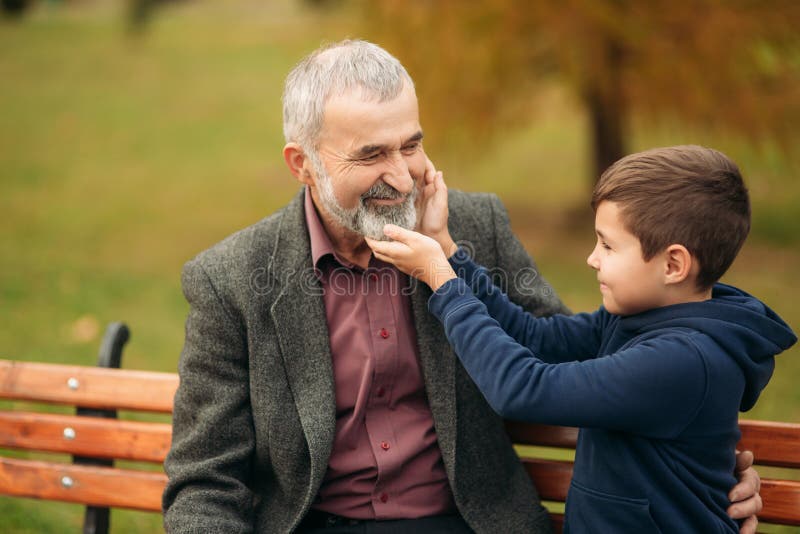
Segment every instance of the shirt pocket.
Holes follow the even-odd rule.
[[[591,489],[572,481],[569,492],[566,505],[566,520],[564,532],[573,534],[590,533],[657,533],[661,532],[650,514],[650,504],[647,499],[622,497]]]

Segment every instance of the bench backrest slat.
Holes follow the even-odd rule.
[[[149,511],[161,511],[161,495],[167,479],[163,473],[69,464],[62,464],[0,457],[0,494],[81,503],[97,506],[119,507]]]
[[[523,423],[515,421],[506,421],[506,430],[513,443],[521,444],[574,449],[577,443],[578,429],[573,427],[556,426],[552,425]]]
[[[150,423],[81,416],[26,412],[0,411],[0,447],[72,454],[80,456],[129,460],[162,463],[169,449],[171,437],[171,425],[164,423]]]
[[[758,517],[761,522],[776,523],[787,525],[800,525],[800,482],[783,480],[762,479],[761,486],[759,492],[764,503],[764,507]]]
[[[125,410],[170,413],[178,380],[177,374],[0,360],[0,398],[53,403],[103,410]],[[0,411],[0,447],[71,454],[83,458],[97,458],[96,462],[116,459],[163,462],[170,446],[171,426],[165,423],[124,421],[83,414],[70,415],[29,412],[27,405]],[[0,457],[0,494],[82,503],[94,506],[159,511],[161,494],[166,480],[164,473],[113,468],[108,466],[67,464],[59,461],[35,461]],[[758,465],[780,466],[790,469],[800,469],[800,425],[794,424],[741,420],[742,439],[738,448],[753,450]],[[568,492],[573,466],[571,462],[538,458],[540,450],[522,448],[520,452],[524,466],[544,500],[563,502]],[[761,494],[765,506],[759,517],[762,522],[800,525],[800,482],[762,476]],[[572,449],[576,446],[578,430],[573,428],[513,422],[506,422],[508,433],[515,444]],[[564,517],[553,512],[553,517],[557,533]]]
[[[171,413],[174,394],[178,384],[177,374],[100,368],[95,367],[49,364],[0,360],[0,398],[46,402],[102,409],[123,409],[154,412]]]
[[[740,420],[740,426],[742,437],[739,446],[739,450],[750,450],[754,453],[756,464],[763,465],[796,468],[800,468],[800,425],[780,422],[748,420]]]
[[[573,465],[571,462],[530,458],[522,458],[523,465],[527,473],[535,482],[535,486],[541,499],[552,501],[564,502],[567,496],[573,471]]]
[[[738,449],[753,451],[756,465],[775,466],[793,468],[800,468],[800,425],[788,423],[741,419],[739,424],[742,435]],[[506,421],[506,429],[511,439],[515,444],[565,448],[575,448],[577,441],[578,429],[571,427],[560,427],[551,425],[524,423],[513,421]]]

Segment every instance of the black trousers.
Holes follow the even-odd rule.
[[[296,534],[473,534],[473,532],[459,514],[434,516],[414,519],[382,520],[369,520],[351,521],[340,518],[338,522],[334,516],[317,512],[312,510],[297,529]],[[326,527],[326,522],[333,525]]]

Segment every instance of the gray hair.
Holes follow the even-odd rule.
[[[286,142],[296,142],[308,152],[315,152],[324,117],[325,105],[330,97],[344,94],[356,88],[363,89],[365,97],[373,97],[380,102],[391,100],[398,96],[406,83],[413,88],[413,82],[405,69],[397,59],[379,46],[363,40],[345,40],[321,47],[302,60],[287,76],[283,97],[283,126]]]

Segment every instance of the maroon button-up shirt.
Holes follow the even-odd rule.
[[[327,471],[313,508],[326,512],[357,519],[386,519],[413,518],[454,512],[455,506],[443,464],[418,360],[416,338],[409,298],[402,290],[408,283],[408,278],[391,265],[372,258],[366,271],[337,256],[320,220],[307,188],[305,200],[306,221],[309,228],[312,258],[322,284],[332,359],[336,394],[336,433]]]

